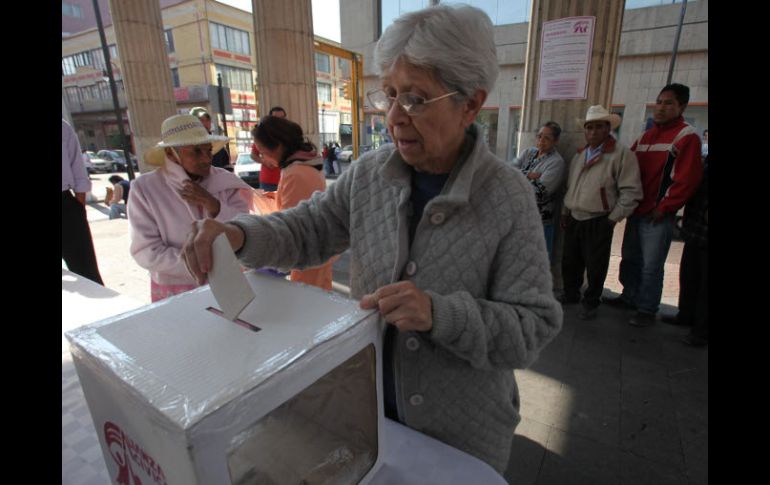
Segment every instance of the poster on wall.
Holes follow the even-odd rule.
[[[586,99],[588,79],[590,67],[593,37],[596,17],[590,16],[583,16],[558,19],[543,23],[541,47],[538,89],[538,100],[577,99]]]

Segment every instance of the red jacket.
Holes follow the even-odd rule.
[[[703,173],[703,166],[701,158],[701,142],[694,128],[686,123],[682,116],[666,125],[655,125],[640,136],[631,147],[638,159],[643,189],[643,198],[634,215],[646,215],[656,208],[663,213],[676,213],[694,193],[699,186]]]
[[[267,184],[278,185],[279,181],[280,181],[281,171],[280,167],[270,168],[266,164],[262,163],[260,169],[259,182]],[[258,156],[259,152],[254,143],[252,145],[252,153],[254,156]]]

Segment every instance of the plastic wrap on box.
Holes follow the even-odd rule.
[[[275,469],[249,464],[248,449],[265,445],[253,437],[282,435],[287,444],[300,431],[308,450],[300,468],[290,465],[292,457],[283,456],[286,466],[302,472],[307,483],[341,483],[332,473],[353,475],[371,468],[382,447],[378,421],[382,419],[381,400],[377,401],[379,353],[382,327],[375,313],[361,310],[357,302],[319,289],[253,273],[246,275],[257,297],[239,317],[258,330],[254,331],[225,319],[208,309],[218,307],[207,286],[113,319],[109,319],[68,333],[72,353],[97,430],[113,415],[123,421],[116,423],[159,466],[171,484],[177,467],[180,477],[196,476],[196,483],[223,483],[223,477],[231,476],[235,483],[264,483]],[[340,399],[349,400],[347,407],[338,404]],[[333,371],[345,361],[341,371]],[[352,371],[357,377],[344,377]],[[108,448],[100,435],[103,449]]]

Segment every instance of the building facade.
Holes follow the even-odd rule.
[[[249,152],[252,143],[250,130],[258,121],[258,100],[253,18],[251,13],[211,0],[160,0],[165,42],[178,113],[188,113],[191,107],[202,106],[209,110],[218,133],[225,133],[235,141],[229,146],[232,160],[237,153]],[[63,100],[70,113],[82,146],[96,149],[121,147],[104,58],[91,0],[71,0],[63,2],[62,23],[62,70]],[[322,142],[336,141],[343,144],[350,139],[351,103],[345,94],[351,71],[350,62],[324,53],[316,52],[316,78]],[[130,113],[126,113],[126,102],[120,70],[120,56],[117,49],[107,0],[99,0],[100,8],[117,87],[126,133],[130,133]],[[218,75],[222,81],[225,108],[224,123],[218,95]],[[336,42],[316,37],[316,41],[339,46]]]
[[[611,110],[622,115],[623,122],[617,134],[621,142],[629,146],[649,125],[657,94],[666,83],[682,4],[659,0],[626,0],[623,20],[620,51],[614,86]],[[524,72],[527,50],[531,0],[499,0],[495,2],[467,0],[463,2],[483,9],[493,22],[500,71],[498,79],[477,120],[482,126],[489,146],[499,157],[510,160],[522,149],[517,144],[524,90]],[[689,86],[691,91],[690,103],[683,116],[701,133],[708,128],[708,0],[689,0],[687,4],[672,80]],[[379,86],[373,63],[374,47],[381,34],[398,15],[434,4],[440,0],[340,0],[342,47],[364,54],[364,93]],[[364,143],[376,146],[388,140],[384,114],[372,108],[364,95]]]

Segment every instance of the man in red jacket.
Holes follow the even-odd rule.
[[[689,87],[679,84],[669,84],[662,89],[657,98],[653,117],[654,125],[641,136],[631,147],[638,159],[643,188],[643,199],[632,216],[627,221],[624,234],[619,279],[623,287],[622,295],[605,302],[610,305],[637,309],[636,315],[628,322],[635,326],[653,325],[659,306],[662,292],[665,261],[670,247],[676,213],[694,193],[702,179],[701,142],[695,129],[684,121],[683,114],[689,101]]]

